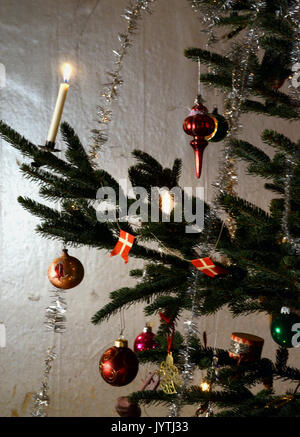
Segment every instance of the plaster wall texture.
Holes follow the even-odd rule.
[[[63,116],[76,130],[85,145],[89,145],[102,83],[106,82],[106,72],[112,70],[112,49],[118,48],[117,33],[126,29],[126,23],[121,17],[127,0],[0,0],[0,62],[5,65],[7,73],[6,87],[0,90],[0,115],[3,120],[36,144],[41,144],[45,141],[60,81],[59,65],[66,60],[74,65],[74,71]],[[166,166],[170,166],[176,157],[183,159],[182,186],[205,186],[206,200],[213,198],[211,184],[217,177],[222,144],[210,144],[206,150],[202,178],[197,182],[194,173],[193,152],[182,129],[182,123],[196,95],[197,66],[183,57],[184,48],[191,46],[205,47],[206,35],[200,32],[199,20],[185,0],[161,0],[154,3],[152,16],[144,16],[132,46],[125,60],[122,74],[124,81],[118,102],[113,106],[114,112],[109,141],[101,153],[100,164],[117,178],[127,178],[127,168],[133,164],[132,149],[139,148],[148,152]],[[0,321],[5,324],[7,332],[7,346],[0,349],[0,416],[30,416],[30,394],[38,389],[41,382],[44,354],[52,338],[43,326],[45,308],[49,305],[50,286],[46,274],[49,263],[60,254],[62,244],[43,239],[33,231],[39,221],[23,210],[16,200],[18,195],[38,197],[37,187],[22,177],[17,164],[22,158],[16,151],[1,140],[1,201],[1,260]],[[91,316],[108,301],[110,291],[135,283],[128,275],[130,269],[143,266],[143,262],[132,259],[126,266],[120,257],[109,258],[107,251],[83,248],[69,250],[72,255],[78,257],[85,266],[85,278],[79,286],[67,292],[67,331],[59,337],[56,361],[52,371],[49,416],[116,416],[114,405],[116,398],[139,388],[151,366],[142,366],[135,381],[127,387],[115,388],[105,384],[98,372],[98,359],[119,334],[119,318],[114,317],[97,328],[90,323]],[[217,336],[217,346],[228,348],[232,331],[250,332],[265,338],[263,356],[273,358],[277,347],[270,337],[268,316],[256,315],[233,319],[225,308],[220,312]],[[263,181],[246,176],[244,164],[239,164],[239,195],[267,209],[270,196],[263,188]],[[274,128],[274,120],[252,115],[243,116],[244,126],[242,137],[271,153],[269,148],[262,145],[259,135],[263,128]],[[140,305],[126,311],[126,336],[131,344],[146,322]],[[214,344],[216,317],[207,317],[200,320],[200,331],[206,330],[209,344]],[[275,128],[297,140],[296,125],[278,120]],[[222,97],[204,88],[203,95],[210,109],[215,101],[222,113]],[[147,408],[143,415],[164,416],[168,414],[166,408]],[[295,366],[299,361],[299,349],[291,351],[290,364]],[[194,415],[195,407],[184,408],[183,415]],[[216,49],[222,53],[226,48],[222,41]],[[157,329],[158,321],[154,318],[150,320]]]

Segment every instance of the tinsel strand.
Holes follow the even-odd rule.
[[[192,345],[192,340],[198,333],[196,320],[199,315],[199,313],[196,302],[196,281],[198,274],[198,272],[191,271],[190,286],[187,291],[187,293],[190,297],[192,302],[191,316],[184,321],[184,345],[183,349],[179,351],[179,361],[183,370],[182,369],[181,375],[183,380],[183,384],[178,391],[175,399],[169,407],[169,417],[178,417],[183,404],[183,393],[189,383],[193,380],[194,374],[195,364],[192,360],[192,353],[195,349]]]
[[[202,0],[188,0],[188,2],[191,6],[193,11],[196,13],[200,13],[202,21],[205,27],[205,33],[208,34],[208,45],[216,41],[216,38],[214,34],[214,29],[215,25],[219,22],[220,18],[220,11],[219,6],[215,3],[208,3]]]
[[[213,203],[216,209],[219,210],[218,199],[221,194],[227,193],[233,195],[237,194],[235,190],[238,180],[232,146],[232,140],[236,137],[238,130],[242,127],[239,122],[242,105],[246,99],[253,77],[249,72],[249,59],[252,54],[256,54],[259,48],[259,38],[263,35],[258,33],[258,27],[255,25],[258,15],[266,5],[265,1],[258,1],[253,4],[253,17],[252,21],[253,25],[244,38],[242,43],[235,45],[229,56],[235,66],[232,75],[232,89],[225,98],[225,116],[228,120],[230,128],[229,132],[224,142],[223,160],[220,164],[219,176],[219,180],[213,184],[217,189],[217,193]],[[193,9],[196,13],[200,12],[202,20],[205,26],[205,30],[208,35],[208,46],[217,41],[212,31],[220,19],[220,11],[232,10],[233,2],[230,0],[217,0],[213,3],[209,3],[204,0],[188,0]],[[226,220],[229,231],[232,237],[234,237],[236,229],[235,223],[232,217],[228,215]],[[215,72],[212,67],[210,72]]]
[[[286,165],[284,179],[284,207],[282,219],[283,242],[290,244],[294,252],[298,255],[300,254],[300,239],[296,239],[290,234],[289,225],[289,218],[291,210],[291,183],[294,173],[295,161],[289,157],[286,157]]]
[[[108,73],[108,82],[104,84],[103,83],[104,89],[101,93],[102,103],[97,108],[98,123],[100,127],[92,130],[93,136],[93,142],[89,149],[90,161],[94,166],[94,162],[98,157],[98,153],[101,148],[108,140],[108,127],[112,120],[112,103],[118,98],[118,88],[123,84],[123,80],[121,76],[121,71],[125,55],[127,54],[128,48],[132,46],[133,40],[132,42],[133,36],[138,28],[137,24],[141,17],[143,12],[151,13],[150,5],[156,0],[136,0],[134,4],[126,8],[123,17],[128,23],[126,32],[117,34],[120,44],[120,48],[117,50],[112,50],[116,60],[114,62],[115,67],[113,71]]]
[[[47,417],[47,412],[50,401],[48,391],[49,393],[49,376],[52,366],[52,364],[56,357],[56,355],[54,352],[54,346],[47,348],[45,360],[45,367],[41,387],[39,392],[33,395],[33,408],[31,414],[34,417]]]
[[[298,99],[299,98],[300,84],[299,80],[300,74],[299,75],[300,69],[300,1],[298,0],[288,9],[287,15],[283,18],[289,18],[294,28],[293,45],[291,55],[291,61],[293,74],[290,77],[289,88],[292,96]]]
[[[232,89],[225,97],[225,116],[229,123],[229,132],[224,142],[223,159],[220,163],[219,180],[213,184],[217,191],[214,203],[218,206],[218,199],[220,195],[229,194],[233,196],[236,195],[236,187],[238,183],[238,177],[236,169],[236,161],[234,157],[233,142],[242,126],[240,123],[240,118],[242,111],[242,106],[248,96],[253,80],[253,76],[249,70],[249,63],[251,56],[255,56],[259,48],[259,39],[263,36],[263,32],[259,32],[258,28],[255,24],[258,14],[262,11],[265,6],[265,2],[261,1],[256,3],[253,19],[253,27],[249,30],[241,43],[235,45],[228,56],[232,60],[234,67],[232,74]],[[228,229],[232,238],[234,237],[236,230],[236,225],[231,215],[227,215],[226,221]]]
[[[49,392],[49,378],[53,362],[57,355],[54,353],[56,336],[54,334],[53,340],[54,344],[47,349],[45,360],[45,366],[40,390],[33,395],[33,406],[31,415],[35,417],[47,417],[48,408],[50,403]],[[67,304],[65,299],[60,295],[65,291],[60,289],[61,290],[54,289],[53,292],[51,304],[45,309],[45,324],[47,329],[55,334],[63,332],[66,328],[66,316]]]

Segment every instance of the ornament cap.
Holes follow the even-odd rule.
[[[173,355],[172,357],[172,352],[169,352],[167,356],[165,362],[166,360],[167,365],[172,366],[174,364]]]
[[[204,100],[201,95],[202,94],[198,94],[196,98],[194,100],[194,104],[197,105],[202,105],[204,104]]]
[[[148,323],[146,323],[145,327],[143,329],[143,333],[147,333],[148,332],[152,333],[152,328],[150,324]]]
[[[123,338],[121,338],[117,339],[114,343],[114,346],[118,348],[127,348],[128,346],[128,342],[127,340]]]
[[[201,115],[208,114],[208,109],[201,103],[196,103],[192,108],[189,114],[189,116]]]
[[[64,248],[62,250],[62,256],[67,256],[68,257],[69,256],[68,251],[68,249]]]

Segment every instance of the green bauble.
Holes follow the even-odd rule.
[[[288,348],[295,347],[300,344],[300,322],[300,317],[293,313],[282,313],[274,319],[271,325],[271,334],[274,341],[281,346]],[[299,328],[293,330],[293,325],[299,324],[296,328]]]
[[[211,116],[217,120],[217,127],[216,131],[211,137],[206,139],[210,142],[218,142],[223,140],[227,135],[229,131],[229,126],[227,121],[223,115],[218,114],[218,110],[219,109],[215,108],[212,113]]]

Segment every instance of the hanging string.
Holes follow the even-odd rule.
[[[162,320],[166,323],[168,330],[166,336],[167,336],[168,348],[168,354],[170,354],[174,337],[175,331],[175,324],[171,317],[167,317],[164,313],[159,313],[160,316]]]
[[[213,108],[217,108],[217,98],[218,92],[216,88],[214,90],[214,97],[213,104]]]
[[[219,311],[216,316],[215,323],[215,328],[214,345],[213,349],[214,351],[214,355],[216,352],[217,336],[218,332],[219,316]]]
[[[199,56],[198,59],[198,80],[197,95],[200,96],[201,94],[201,61]]]
[[[125,329],[125,317],[124,308],[121,308],[120,311],[120,337],[122,337]]]
[[[220,241],[222,234],[223,231],[225,226],[225,222],[223,220],[222,224],[217,240],[212,252],[216,251],[218,245]]]

